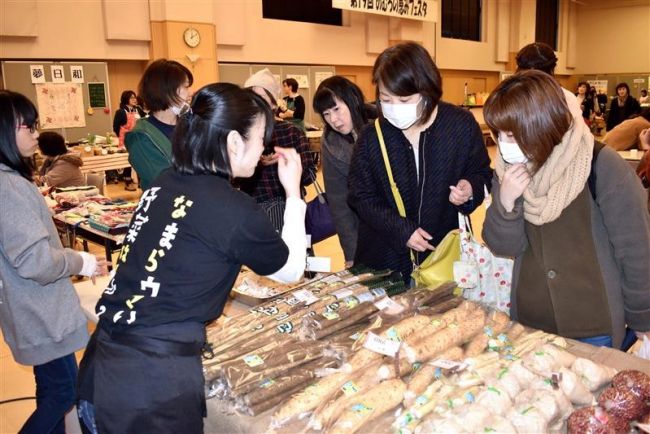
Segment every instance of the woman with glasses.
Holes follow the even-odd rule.
[[[158,59],[149,65],[140,80],[138,93],[143,99],[146,108],[150,111],[148,117],[137,122],[135,128],[126,134],[125,139],[126,147],[129,153],[129,162],[138,175],[142,190],[148,189],[154,179],[165,169],[171,166],[171,139],[178,117],[186,112],[189,108],[188,102],[191,96],[190,87],[193,82],[193,75],[186,67],[176,61],[164,59]]]
[[[97,276],[106,273],[106,263],[87,253],[63,248],[49,210],[32,179],[31,158],[38,146],[38,113],[32,102],[23,95],[3,89],[0,93],[0,323],[4,339],[17,363],[33,367],[36,385],[36,409],[22,427],[20,433],[65,433],[64,418],[75,402],[77,365],[74,352],[84,348],[88,339],[86,318],[81,310],[78,298],[70,280],[71,275]]]
[[[269,105],[250,89],[242,89],[233,84],[218,83],[202,87],[193,98],[192,111],[179,119],[173,140],[173,167],[163,172],[142,195],[118,262],[117,272],[97,304],[99,323],[84,355],[80,371],[80,413],[89,429],[102,433],[202,433],[205,414],[204,380],[200,353],[205,340],[205,324],[219,317],[242,265],[278,281],[291,282],[298,280],[304,272],[306,251],[304,219],[306,205],[300,198],[301,159],[295,150],[276,147],[278,175],[287,196],[282,237],[276,232],[264,211],[249,196],[231,186],[231,178],[252,176],[273,130],[273,116]]]

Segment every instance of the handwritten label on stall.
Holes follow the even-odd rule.
[[[400,342],[385,338],[377,335],[369,331],[364,344],[364,348],[382,354],[389,356],[395,356],[399,350],[400,346]]]

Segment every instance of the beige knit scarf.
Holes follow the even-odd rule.
[[[523,194],[524,202],[524,216],[527,221],[535,225],[540,225],[554,221],[560,216],[562,212],[579,194],[585,187],[591,168],[591,162],[593,154],[594,138],[589,129],[582,118],[575,117],[571,127],[563,137],[561,143],[554,147],[552,152],[548,159],[533,176],[531,182]],[[498,177],[501,182],[507,165],[498,151],[495,160],[495,169]]]

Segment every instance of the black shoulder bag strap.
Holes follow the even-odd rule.
[[[588,186],[592,197],[595,202],[596,199],[596,180],[597,176],[595,168],[598,155],[600,151],[605,145],[602,142],[594,141],[593,154],[591,165],[591,170],[588,179]]]

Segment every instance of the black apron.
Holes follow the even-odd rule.
[[[104,330],[100,324],[91,338],[81,363],[78,380],[79,398],[94,403],[96,424],[99,433],[203,433],[203,419],[206,415],[204,380],[200,353],[205,341],[205,332],[203,324],[193,323],[181,323],[136,330],[128,333]]]

